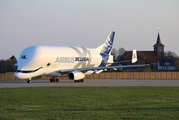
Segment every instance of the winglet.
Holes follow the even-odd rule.
[[[136,49],[134,49],[132,55],[132,63],[138,62],[137,61],[137,54]]]

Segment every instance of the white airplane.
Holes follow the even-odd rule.
[[[74,80],[74,82],[84,82],[85,75],[90,75],[95,73],[98,74],[107,69],[111,69],[130,67],[140,67],[145,66],[148,64],[136,65],[114,66],[110,66],[113,62],[113,57],[111,54],[110,56],[113,43],[115,32],[111,31],[109,35],[104,43],[98,47],[94,49],[87,48],[83,47],[78,47],[56,46],[31,46],[24,49],[21,53],[16,64],[18,68],[14,75],[16,79],[27,79],[27,83],[31,83],[31,80],[38,77],[45,76],[49,76],[51,77],[50,82],[55,82],[55,81],[59,82],[59,81],[58,77],[63,76],[68,76],[69,80]],[[137,61],[137,57],[136,50],[133,51],[132,59],[132,63],[135,63]]]

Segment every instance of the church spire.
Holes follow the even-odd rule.
[[[159,28],[158,31],[158,35],[156,43],[153,47],[160,46],[164,46],[161,42],[159,32]]]
[[[160,36],[159,33],[159,28],[158,30],[158,35],[157,40],[155,45],[153,45],[154,49],[155,53],[156,52],[158,59],[163,59],[164,55],[164,46],[161,42]]]

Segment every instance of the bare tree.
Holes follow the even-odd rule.
[[[116,49],[116,48],[113,48],[111,54],[112,56],[113,54],[113,60],[117,60],[116,59],[118,55],[118,53]]]
[[[123,48],[119,48],[118,51],[118,55],[121,56],[125,53],[126,50]]]
[[[123,48],[119,48],[118,50],[118,54],[116,60],[119,61],[120,61],[126,50]]]

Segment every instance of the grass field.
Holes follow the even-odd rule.
[[[64,119],[108,119],[112,120],[117,119],[152,119],[156,119],[167,120],[172,119],[176,120],[179,119],[179,87],[42,87],[40,88],[10,88],[0,89],[0,120],[9,119],[21,120],[36,119],[36,120],[41,119],[59,120]]]

